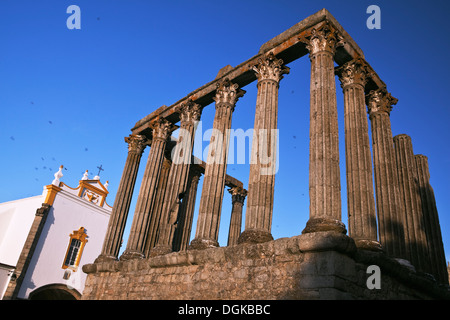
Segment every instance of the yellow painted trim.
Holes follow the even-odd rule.
[[[107,196],[109,193],[102,183],[98,180],[80,180],[79,184],[80,188],[78,195],[80,197],[84,196],[83,195],[84,190],[86,189],[98,195],[99,197],[99,202],[100,203],[96,204],[103,208],[103,205]],[[91,184],[91,182],[98,183],[103,188],[101,189]]]
[[[98,195],[98,203],[94,203],[102,208],[105,203],[106,203],[106,198],[109,193],[109,192],[99,180],[80,180],[79,182],[79,186],[76,188],[72,188],[61,181],[60,185],[68,188],[72,190],[77,191],[78,189],[77,196],[79,197],[83,199],[84,200],[83,194],[85,190],[88,190]],[[101,188],[98,187],[93,185],[92,183],[97,183],[99,184]],[[86,200],[90,202],[93,202],[88,199],[85,199]]]
[[[64,186],[72,190],[76,190],[80,188],[80,186],[79,186],[75,188],[73,188],[62,182],[60,182],[60,185]]]
[[[83,227],[81,227],[77,230],[73,231],[73,232],[70,236],[69,242],[63,262],[62,269],[70,269],[76,272],[78,268],[84,248],[87,242],[88,242],[87,238],[86,229]],[[66,259],[70,249],[71,243],[73,239],[79,240],[81,243],[74,265],[75,266],[69,266],[65,264]]]
[[[53,205],[55,198],[57,193],[62,190],[61,188],[54,185],[47,185],[45,187],[47,191],[45,200],[43,202],[49,205]]]
[[[98,194],[106,197],[107,193],[108,195],[109,193],[106,189],[101,183],[100,181],[96,180],[81,180],[80,182],[80,186],[83,187],[83,186],[90,190],[95,192],[98,193]],[[88,183],[89,181],[98,183],[102,186],[103,190],[99,188],[92,185],[93,184]],[[81,191],[83,190],[80,190],[80,194],[81,196]],[[81,189],[83,189],[82,187]]]

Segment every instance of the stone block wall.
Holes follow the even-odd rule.
[[[316,232],[259,244],[245,244],[201,250],[190,250],[139,260],[102,262],[83,266],[83,271],[88,274],[82,299],[87,300],[105,299],[110,300],[126,299],[131,300],[145,299],[184,300],[212,300],[216,299],[233,300],[316,299],[436,299],[449,298],[449,291],[438,286],[433,280],[415,273],[414,271],[381,253],[358,252],[352,239],[344,235],[330,232]],[[379,265],[381,272],[381,289],[368,289],[366,283],[368,277],[367,268],[370,264]]]

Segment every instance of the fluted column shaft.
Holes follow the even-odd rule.
[[[159,180],[154,208],[155,213],[161,212],[163,205],[164,198],[170,170],[172,163],[169,159],[167,154],[163,161]],[[150,219],[148,233],[145,247],[144,252],[145,257],[150,257],[150,252],[154,247],[158,238],[159,231],[160,221],[161,216],[157,214],[151,214]]]
[[[132,197],[140,162],[144,148],[146,148],[147,140],[144,136],[138,135],[132,135],[124,139],[128,144],[128,154],[113,206],[104,241],[101,253],[95,261],[113,260],[117,260],[121,244]]]
[[[277,169],[277,143],[278,95],[279,81],[283,78],[283,74],[289,73],[289,68],[283,66],[283,61],[276,58],[272,53],[259,59],[257,64],[253,68],[256,74],[258,80],[257,89],[258,87],[252,145],[252,152],[250,162],[250,168],[247,209],[246,214],[245,230],[239,238],[239,242],[263,242],[272,240],[271,229],[273,208],[275,177]]]
[[[369,112],[371,123],[373,146],[373,158],[375,179],[376,199],[380,242],[386,253],[396,258],[400,258],[407,259],[405,252],[404,234],[401,216],[401,207],[399,195],[398,177],[397,175],[392,133],[391,129],[390,114],[393,105],[397,103],[397,99],[394,98],[383,88],[368,93],[366,100]]]
[[[160,230],[157,242],[151,253],[151,256],[166,254],[172,251],[172,244],[175,230],[177,226],[177,222],[179,218],[179,211],[181,204],[181,200],[185,195],[188,182],[189,171],[191,163],[192,152],[195,134],[196,126],[200,118],[202,107],[190,101],[180,106],[180,129],[177,143],[172,153],[172,164],[169,175],[163,205],[161,212]]]
[[[213,124],[213,132],[211,137],[205,171],[201,197],[195,238],[191,242],[190,249],[202,249],[219,246],[218,239],[218,234],[225,182],[227,163],[229,140],[232,116],[236,102],[243,95],[245,91],[238,89],[238,85],[232,83],[227,79],[218,84],[214,99],[216,103],[216,111]]]
[[[317,29],[313,29],[311,35],[305,41],[310,54],[311,66],[310,99],[310,131],[309,180],[310,216],[303,233],[322,231],[332,231],[342,233],[346,232],[345,226],[341,221],[340,171],[339,164],[339,149],[338,126],[334,63],[334,54],[340,38],[339,33],[326,23]]]
[[[408,135],[402,134],[394,137],[394,146],[399,184],[400,198],[402,202],[403,209],[403,221],[405,240],[405,250],[407,259],[420,271],[428,271],[429,258],[427,254],[427,245],[424,222],[423,220],[420,200],[419,187],[417,181],[417,172],[411,139]]]
[[[173,243],[173,251],[179,251],[186,250],[189,244],[193,221],[194,212],[198,188],[199,181],[202,174],[200,170],[196,166],[191,165],[188,182],[187,191],[183,199],[180,209],[179,219],[175,233]]]
[[[126,249],[122,255],[120,260],[125,260],[144,257],[144,251],[149,228],[149,224],[155,203],[157,188],[161,171],[161,167],[164,159],[164,153],[167,140],[173,127],[168,121],[162,119],[157,121],[153,125],[153,134],[151,147],[141,186],[135,210]]]
[[[232,196],[232,210],[230,219],[230,223],[228,241],[227,246],[237,245],[240,234],[241,234],[242,216],[243,207],[246,195],[247,195],[247,190],[239,187],[234,187],[229,189],[229,191]]]
[[[377,240],[377,229],[375,203],[373,186],[372,169],[372,160],[371,156],[367,114],[366,111],[364,87],[367,81],[367,68],[363,60],[353,60],[336,69],[336,72],[339,76],[344,95],[345,148],[346,160],[348,216],[348,222],[349,234],[355,241],[358,248],[373,250],[381,250],[381,246]]]
[[[436,277],[437,281],[443,284],[448,284],[449,278],[447,273],[446,262],[438,213],[433,189],[430,184],[430,176],[427,157],[423,155],[415,155],[418,181],[422,209],[428,243],[428,250],[432,274]]]

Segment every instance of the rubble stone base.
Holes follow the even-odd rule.
[[[123,261],[107,261],[84,265],[82,270],[88,274],[82,300],[95,300],[99,299],[114,300],[122,299],[135,300],[141,299],[188,300],[200,299],[205,300],[224,299],[231,300],[240,299],[244,300],[303,299],[450,299],[449,289],[441,287],[431,278],[420,274],[380,252],[358,250],[352,238],[340,233],[330,232],[317,232],[255,244],[246,243],[233,246],[176,252],[147,259]],[[366,282],[372,274],[367,272],[369,265],[377,265],[380,269],[380,289],[368,289]]]

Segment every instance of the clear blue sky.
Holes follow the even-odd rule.
[[[450,5],[443,1],[364,1],[358,0],[336,1],[164,1],[95,1],[73,0],[44,1],[2,0],[0,4],[0,38],[2,42],[0,53],[0,144],[2,152],[0,163],[1,188],[0,203],[40,194],[44,185],[52,183],[53,175],[61,164],[65,166],[63,181],[74,188],[86,169],[94,176],[102,164],[101,180],[110,182],[109,205],[113,203],[127,154],[127,147],[123,139],[136,122],[162,105],[170,105],[197,88],[214,79],[219,69],[228,64],[235,66],[255,55],[262,44],[322,8],[327,8],[364,51],[367,60],[386,83],[390,92],[400,100],[391,115],[393,134],[407,133],[412,137],[415,153],[428,155],[432,185],[435,192],[447,257],[450,261],[450,205],[449,188],[450,142],[448,95],[450,64],[448,56],[450,27],[447,23]],[[305,57],[290,64],[291,72],[281,82],[279,99],[280,169],[276,177],[275,203],[272,231],[275,238],[293,236],[301,233],[309,216],[308,182],[309,122],[309,59]],[[232,128],[252,129],[256,95],[256,82],[244,88],[248,93],[239,101],[234,114]],[[338,85],[342,190],[342,220],[347,221],[342,94]],[[230,196],[226,191],[219,239],[220,245],[226,245],[231,203]],[[381,30],[370,30],[366,27],[367,7],[376,3],[381,9]],[[81,30],[68,30],[66,8],[73,3],[81,8]],[[248,165],[232,164],[227,173],[248,184]],[[204,111],[202,127],[204,131],[212,127],[214,108],[211,104]],[[142,178],[148,150],[144,154],[138,179]],[[202,143],[202,150],[210,143],[206,138]],[[135,191],[134,203],[139,189],[139,179]]]

